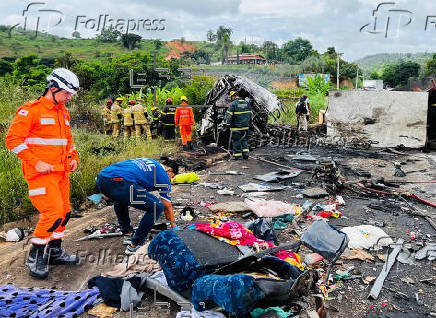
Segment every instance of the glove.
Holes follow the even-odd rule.
[[[177,226],[176,226],[171,229],[175,231],[177,230],[179,230],[181,229]]]

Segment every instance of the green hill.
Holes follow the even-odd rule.
[[[40,59],[52,59],[64,55],[65,52],[71,52],[74,57],[82,59],[104,59],[108,57],[120,55],[131,52],[131,51],[123,47],[122,43],[119,41],[111,43],[107,43],[101,42],[96,39],[72,39],[62,38],[54,35],[39,33],[35,39],[34,32],[18,31],[14,31],[9,39],[8,32],[3,26],[0,29],[0,58],[15,58],[28,55],[35,52]],[[142,39],[137,50],[151,52],[155,50],[155,44],[154,40]],[[162,55],[166,55],[168,50],[163,41],[163,45],[159,48],[158,53]]]
[[[423,66],[427,60],[432,58],[432,53],[381,53],[379,54],[369,55],[355,61],[360,67],[368,71],[380,70],[387,64],[393,64],[403,60],[409,60],[417,63]]]

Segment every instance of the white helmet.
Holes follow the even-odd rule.
[[[77,76],[72,72],[67,69],[63,68],[55,68],[52,72],[47,78],[48,83],[49,82],[48,86],[54,86],[67,91],[72,94],[76,94],[79,87],[79,80]]]

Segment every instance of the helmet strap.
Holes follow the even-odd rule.
[[[56,105],[57,105],[59,104],[56,99],[55,96],[55,95],[63,89],[59,88],[57,90],[53,92],[54,91],[50,91],[52,92],[53,99]]]

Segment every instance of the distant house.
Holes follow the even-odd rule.
[[[239,64],[266,64],[266,60],[262,55],[258,54],[240,54],[239,57]],[[238,56],[236,55],[229,55],[227,59],[227,64],[238,64]]]

